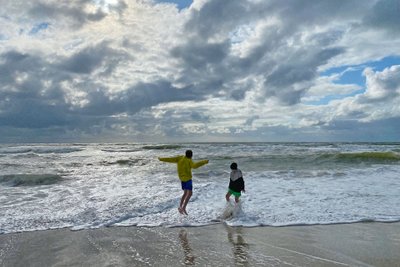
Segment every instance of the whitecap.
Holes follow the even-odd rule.
[[[62,180],[62,177],[56,174],[13,174],[9,175],[6,175],[0,176],[0,181],[1,183],[5,183],[11,186],[26,186],[45,185],[57,183],[58,181]]]

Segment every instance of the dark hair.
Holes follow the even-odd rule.
[[[188,150],[185,152],[185,156],[188,158],[192,158],[193,154],[192,150]]]
[[[237,163],[233,162],[230,166],[230,167],[232,170],[236,170],[238,166]]]

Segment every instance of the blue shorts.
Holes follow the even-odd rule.
[[[182,189],[183,190],[192,190],[193,186],[192,188],[192,180],[188,180],[190,181],[182,182],[181,181]]]

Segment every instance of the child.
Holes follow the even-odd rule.
[[[196,162],[196,163],[192,161],[193,152],[191,150],[187,150],[184,157],[183,155],[169,158],[158,158],[160,161],[172,163],[177,163],[177,170],[180,181],[181,179],[181,184],[183,192],[184,192],[181,198],[180,205],[178,211],[182,214],[187,214],[186,207],[192,195],[192,175],[191,168],[195,169],[200,167],[208,163],[208,160],[203,160]]]
[[[240,169],[238,169],[237,163],[232,163],[230,166],[231,169],[229,186],[228,191],[226,195],[226,199],[228,203],[230,200],[230,196],[233,195],[235,196],[235,202],[237,203],[239,202],[239,198],[241,195],[241,191],[245,192],[245,184],[244,182],[242,173]]]

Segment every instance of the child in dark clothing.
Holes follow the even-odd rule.
[[[238,203],[241,195],[241,192],[245,192],[245,184],[244,182],[242,173],[240,169],[238,169],[237,163],[232,163],[230,166],[231,169],[229,186],[228,191],[226,195],[226,199],[228,203],[230,200],[230,196],[233,195],[235,196],[235,202]]]

